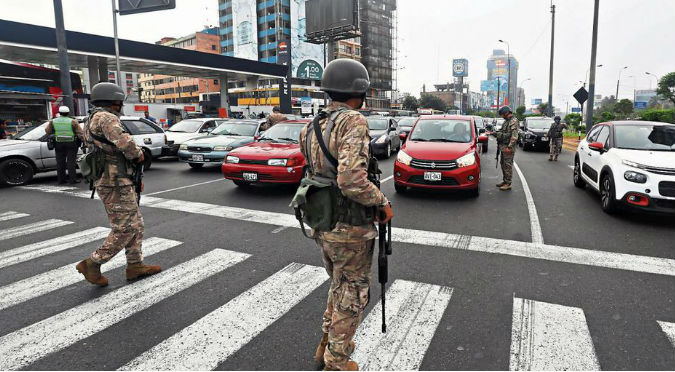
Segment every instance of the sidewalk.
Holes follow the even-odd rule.
[[[563,140],[563,149],[569,150],[570,151],[575,152],[580,141],[575,137],[565,137]]]

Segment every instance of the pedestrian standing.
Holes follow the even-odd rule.
[[[95,85],[91,92],[91,102],[97,107],[92,112],[85,131],[85,139],[94,147],[94,151],[104,152],[103,174],[95,183],[96,191],[103,204],[109,219],[112,229],[102,246],[95,251],[86,259],[78,263],[76,268],[90,283],[102,286],[108,285],[108,279],[101,275],[100,266],[111,259],[124,248],[127,262],[126,275],[127,280],[133,280],[144,276],[156,274],[161,271],[161,266],[144,265],[142,254],[142,242],[144,231],[144,222],[139,207],[132,177],[135,164],[142,164],[144,160],[143,152],[135,143],[131,135],[126,132],[119,119],[125,95],[123,90],[113,83],[103,82]]]
[[[498,110],[499,115],[505,120],[500,130],[495,133],[501,156],[501,165],[503,176],[503,181],[495,186],[499,187],[503,191],[511,190],[514,158],[518,139],[519,124],[517,119],[513,114],[509,106],[503,106]]]
[[[273,106],[273,112],[268,117],[266,122],[261,125],[261,129],[259,130],[263,131],[267,130],[279,122],[288,120],[288,119],[285,115],[280,112],[281,111],[279,107],[275,106],[274,108]]]
[[[152,117],[146,109],[144,112],[144,118],[156,124],[157,122],[156,118]]]
[[[330,188],[337,203],[333,214],[332,231],[312,231],[312,236],[321,250],[324,264],[331,281],[326,309],[323,315],[322,329],[323,335],[315,354],[315,362],[324,365],[326,370],[358,370],[358,364],[350,359],[355,347],[353,337],[362,318],[362,313],[369,300],[369,291],[372,275],[371,270],[374,242],[377,232],[374,222],[386,223],[394,216],[386,196],[368,179],[368,166],[371,155],[369,145],[371,140],[366,119],[356,110],[362,107],[369,84],[368,72],[360,62],[348,59],[337,59],[328,64],[323,75],[322,88],[329,96],[332,102],[327,108],[326,117],[319,122],[322,133],[314,132],[312,123],[303,129],[300,138],[301,150],[308,163],[308,176],[328,180],[335,186]],[[325,138],[326,153],[319,144],[319,137]]]
[[[566,124],[561,123],[561,119],[560,116],[555,116],[554,121],[548,131],[547,135],[549,138],[550,155],[548,161],[557,161],[562,148],[563,138],[563,129],[567,128]]]
[[[54,145],[57,167],[57,173],[58,183],[62,184],[66,183],[66,168],[68,175],[68,181],[71,185],[77,183],[76,176],[76,160],[78,149],[84,140],[82,130],[77,120],[70,117],[70,109],[66,106],[60,106],[58,117],[50,121],[45,129],[46,133],[54,136],[55,141]]]
[[[3,120],[0,120],[0,140],[3,139],[7,139],[6,129],[7,125],[7,121]]]

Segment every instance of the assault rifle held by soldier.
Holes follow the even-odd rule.
[[[140,206],[141,194],[144,190],[143,179],[144,168],[144,165],[141,163],[142,164],[137,164],[134,171],[133,178],[134,185],[137,196],[137,205],[138,203]]]
[[[388,261],[387,256],[392,254],[391,235],[391,219],[386,223],[379,223],[378,228],[379,235],[378,239],[379,243],[378,258],[378,280],[381,286],[382,317],[382,333],[386,333],[386,317],[385,313],[386,305],[385,286],[388,281]],[[381,216],[381,220],[385,218],[385,216]]]

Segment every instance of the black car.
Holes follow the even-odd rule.
[[[403,143],[405,142],[411,130],[413,125],[414,125],[418,118],[416,117],[401,117],[397,122],[398,127],[400,132],[399,137]]]
[[[384,159],[388,159],[392,153],[398,151],[401,147],[400,130],[395,119],[391,117],[375,116],[368,116],[367,120],[370,132],[371,139],[371,145],[374,155]]]
[[[519,131],[518,143],[523,149],[525,151],[537,149],[549,149],[549,144],[548,131],[551,125],[554,121],[550,118],[544,117],[527,117],[524,124]]]

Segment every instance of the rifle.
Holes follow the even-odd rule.
[[[499,143],[497,143],[496,158],[495,156],[496,163],[495,168],[498,168],[500,152]]]
[[[392,254],[391,235],[391,219],[387,224],[379,223],[379,235],[378,240],[379,240],[378,263],[378,280],[381,286],[382,317],[382,333],[386,333],[386,317],[385,312],[386,306],[385,286],[388,281],[388,263],[387,256]]]
[[[144,166],[141,162],[141,164],[137,164],[134,168],[133,179],[134,184],[136,193],[137,193],[137,202],[140,206],[141,194],[143,188],[142,186],[143,184],[142,182],[143,178]]]

